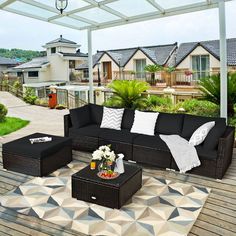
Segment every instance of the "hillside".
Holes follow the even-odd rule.
[[[8,49],[0,48],[0,56],[8,58],[16,59],[20,61],[18,62],[25,62],[29,61],[33,58],[43,56],[47,55],[45,51],[35,51],[31,50],[13,49]]]

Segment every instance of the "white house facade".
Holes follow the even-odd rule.
[[[46,50],[46,56],[44,57],[35,58],[28,62],[15,67],[10,71],[17,74],[17,75],[22,77],[24,84],[35,83],[50,82],[70,82],[70,75],[74,70],[77,66],[87,61],[87,54],[81,53],[79,49],[77,49],[81,46],[72,41],[64,39],[61,34],[60,38],[47,43],[43,46]]]

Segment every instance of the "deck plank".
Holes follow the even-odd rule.
[[[177,172],[161,170],[156,168],[144,166],[144,173],[151,176],[164,178],[178,182],[190,183],[191,185],[202,186],[211,188],[211,192],[204,207],[190,233],[189,236],[205,236],[222,235],[232,236],[236,235],[236,150],[234,150],[234,154],[232,164],[222,181],[217,181],[217,180],[201,176],[186,174],[180,174]],[[20,235],[18,236],[27,235],[33,235],[42,236],[53,235],[72,236],[83,235],[73,231],[37,218],[32,217],[20,214],[12,210],[0,207],[0,235]],[[0,160],[0,194],[3,194],[13,189],[17,186],[32,179],[33,177],[22,174],[4,170],[2,166],[2,162]],[[91,157],[91,154],[73,151],[73,158],[87,163]]]

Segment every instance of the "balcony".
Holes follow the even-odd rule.
[[[160,71],[155,73],[155,79],[153,79],[152,74],[153,73],[145,72],[123,71],[122,72],[116,71],[113,72],[113,79],[133,80],[134,79],[145,81],[149,83],[152,87],[169,87],[167,86],[176,87],[192,87],[194,88],[198,86],[198,81],[200,78],[209,76],[215,74],[219,73],[219,71],[218,70],[210,71],[200,71],[202,72],[194,71],[195,72],[178,70],[170,73],[168,73],[164,71]]]

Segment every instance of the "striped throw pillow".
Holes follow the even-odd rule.
[[[103,115],[102,122],[100,128],[106,128],[118,130],[121,130],[122,116],[123,118],[124,109],[117,109],[104,107],[103,110]]]

